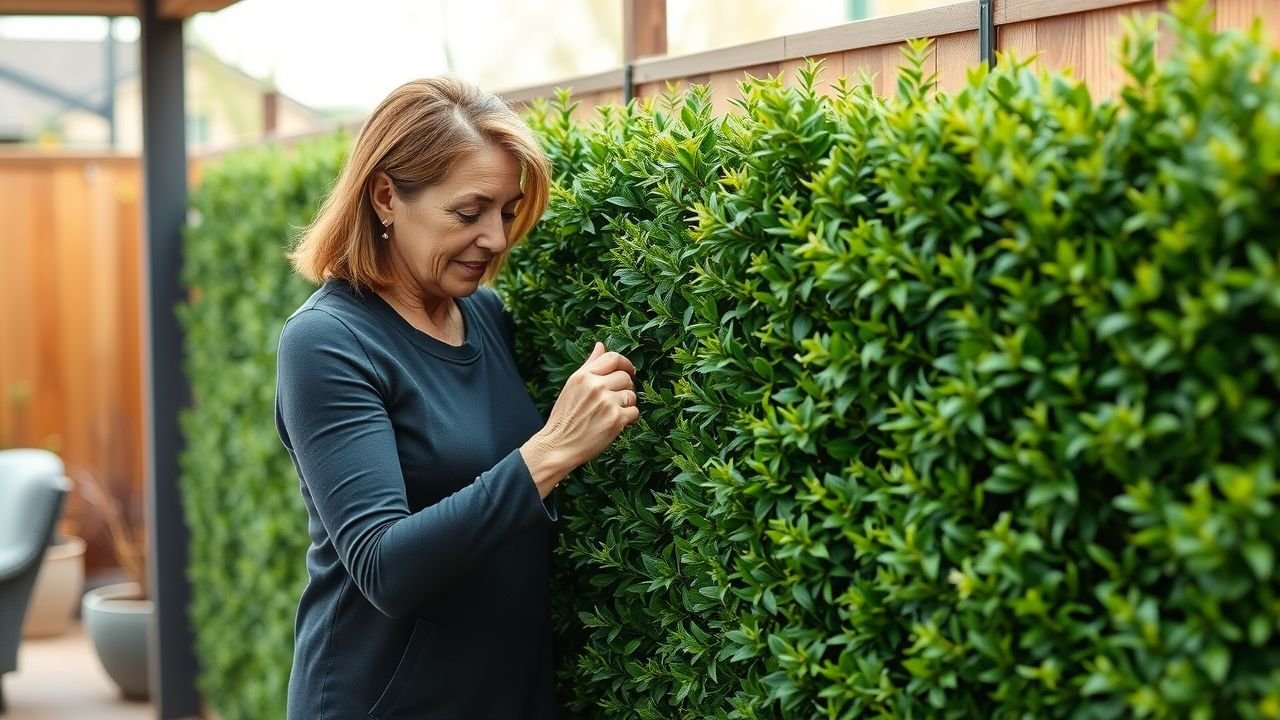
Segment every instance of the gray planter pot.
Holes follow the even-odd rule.
[[[63,634],[68,628],[84,589],[84,557],[86,546],[81,538],[69,536],[59,538],[46,549],[24,620],[23,638],[51,637]]]
[[[125,699],[144,700],[149,697],[148,664],[148,641],[154,608],[152,601],[140,599],[140,586],[135,583],[120,583],[91,590],[84,595],[81,606],[83,623],[103,667],[112,680],[119,686]]]

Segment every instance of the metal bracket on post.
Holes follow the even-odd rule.
[[[994,13],[994,0],[979,0],[979,28],[980,60],[993,69],[996,65],[996,35]]]
[[[628,61],[623,68],[623,105],[629,104],[634,98],[634,64]]]

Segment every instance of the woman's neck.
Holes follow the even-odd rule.
[[[451,345],[461,345],[465,339],[461,314],[456,301],[450,297],[436,297],[424,292],[414,292],[402,282],[379,293],[404,319],[417,329],[441,341]]]

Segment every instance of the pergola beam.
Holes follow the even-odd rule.
[[[138,0],[0,0],[0,15],[68,15],[141,16],[142,6]],[[233,4],[238,0],[155,0],[156,16],[163,20],[181,20],[200,12],[214,12]]]

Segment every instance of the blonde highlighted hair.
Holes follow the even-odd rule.
[[[508,249],[523,238],[541,216],[547,205],[550,181],[549,163],[533,134],[513,110],[494,95],[453,77],[438,77],[412,81],[399,87],[378,105],[360,131],[343,170],[315,218],[289,256],[297,272],[315,284],[336,276],[363,290],[382,290],[393,284],[386,242],[381,240],[383,229],[370,198],[370,181],[379,170],[389,175],[398,196],[410,202],[428,187],[441,182],[461,159],[491,144],[510,152],[521,163],[523,197],[518,205],[508,240]],[[486,281],[499,271],[501,260],[490,268]]]

